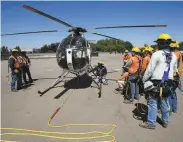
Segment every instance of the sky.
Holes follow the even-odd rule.
[[[145,2],[131,1],[127,2],[121,1],[111,2],[113,1],[103,1],[99,2],[95,1],[86,1],[74,2],[70,1],[66,2],[60,1],[34,1],[30,2],[24,1],[2,1],[1,4],[1,34],[19,32],[24,32],[46,30],[68,30],[68,27],[57,22],[25,9],[20,6],[24,5],[28,5],[46,13],[50,15],[60,19],[76,27],[91,28],[106,26],[141,25],[152,24],[150,25],[159,24],[166,24],[169,26],[165,28],[143,28],[109,29],[92,30],[91,32],[96,32],[101,34],[105,34],[111,36],[121,39],[125,41],[129,41],[135,46],[141,47],[145,44],[152,45],[157,38],[159,34],[164,33],[168,33],[174,39],[179,41],[183,41],[183,1],[175,2],[171,1],[163,2],[156,1],[152,2],[143,1]],[[67,32],[61,32],[57,33],[49,33],[33,34],[10,36],[1,36],[1,46],[5,45],[9,48],[14,48],[15,46],[19,46],[22,48],[39,48],[45,44],[60,42],[64,38],[70,34]],[[86,33],[84,34],[87,40],[97,40],[105,38],[103,37]]]

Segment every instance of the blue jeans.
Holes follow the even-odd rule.
[[[170,111],[175,112],[177,112],[177,95],[178,87],[173,94],[169,97]]]
[[[137,82],[136,81],[134,82],[130,82],[131,90],[131,97],[130,101],[133,101],[135,99],[133,98],[139,96],[139,86]]]
[[[11,85],[11,89],[17,89],[15,88],[17,80],[17,76],[14,72],[11,76],[12,78]]]
[[[155,126],[156,121],[157,117],[157,108],[158,98],[154,98],[151,94],[152,93],[148,93],[149,98],[148,101],[148,112],[147,123],[150,125]],[[163,97],[160,105],[160,108],[162,116],[162,120],[164,123],[168,123],[169,119],[169,98],[167,97]]]
[[[22,80],[20,72],[19,73],[15,73],[13,72],[11,76],[12,76],[11,87],[11,89],[19,89],[22,85],[22,81],[20,80]],[[17,83],[17,87],[16,85]]]

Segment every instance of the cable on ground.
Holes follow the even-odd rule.
[[[98,131],[94,131],[79,133],[78,131],[77,133],[73,132],[51,132],[47,131],[33,130],[26,129],[14,128],[0,128],[2,130],[7,130],[20,131],[16,133],[12,133],[6,132],[7,133],[2,133],[1,136],[11,135],[18,136],[33,136],[49,138],[61,140],[86,140],[97,139],[106,138],[110,138],[110,140],[96,140],[99,142],[113,142],[115,141],[115,137],[110,134],[114,131],[114,130],[116,127],[116,125],[112,124],[68,124],[59,126],[53,125],[51,123],[52,120],[55,116],[57,114],[67,101],[68,99],[71,95],[73,91],[73,89],[71,92],[61,105],[60,107],[56,109],[56,110],[53,114],[48,121],[48,126],[52,128],[61,128],[75,126],[98,126],[112,127],[110,131],[106,132]],[[89,135],[94,134],[98,136],[94,136],[76,137],[69,137],[53,136],[53,134],[62,135]],[[1,142],[14,142],[16,141],[1,140]]]

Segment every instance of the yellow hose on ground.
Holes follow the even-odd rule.
[[[107,138],[111,138],[111,140],[106,141],[99,141],[98,139],[98,142],[113,142],[115,141],[115,137],[110,134],[114,131],[114,130],[116,127],[116,125],[112,124],[68,124],[59,126],[53,125],[52,126],[51,122],[54,117],[58,112],[64,105],[70,96],[72,92],[71,90],[71,92],[68,96],[64,101],[60,107],[55,111],[51,117],[48,122],[48,126],[54,128],[61,128],[73,126],[99,126],[112,127],[110,131],[106,132],[98,131],[92,131],[83,133],[65,132],[55,132],[32,130],[16,128],[1,128],[1,130],[10,130],[17,131],[21,131],[23,132],[11,133],[2,133],[1,136],[9,135],[26,136],[34,136],[50,138],[54,139],[63,140],[87,140],[96,139]],[[97,134],[100,136],[94,136],[76,137],[67,137],[55,136],[51,136],[54,134],[61,135],[86,135]],[[1,140],[1,142],[14,142],[16,141]],[[52,135],[48,135],[51,134],[53,134]]]

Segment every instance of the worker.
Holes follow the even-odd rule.
[[[134,99],[134,98],[139,99],[140,95],[139,97],[139,86],[137,82],[138,74],[139,74],[140,60],[139,56],[140,50],[138,47],[133,47],[132,50],[132,56],[130,60],[125,64],[124,68],[128,69],[126,70],[128,71],[124,73],[120,78],[118,82],[119,89],[118,87],[116,90],[116,91],[120,90],[120,86],[121,88],[124,84],[124,82],[123,81],[128,77],[129,82],[130,80],[131,92],[131,96],[130,100],[124,100],[124,103],[131,104],[133,103]]]
[[[127,50],[125,50],[123,58],[123,63],[124,61],[123,66],[124,66],[131,57],[131,55],[129,55],[129,51]],[[125,72],[123,68],[122,69],[122,74]]]
[[[12,79],[11,84],[11,91],[14,92],[18,92],[19,88],[20,90],[22,86],[21,85],[20,76],[19,78],[20,74],[19,76],[20,68],[20,66],[17,58],[18,56],[18,51],[15,47],[13,50],[12,48],[12,55],[9,57],[8,62],[9,66],[11,70],[11,75]],[[17,82],[17,87],[16,85]]]
[[[139,56],[142,57],[143,60],[144,54],[144,49],[147,47],[141,47],[140,50]]]
[[[177,68],[178,68],[177,72],[174,73],[174,77],[176,80],[178,76],[178,80],[182,74],[182,56],[179,50],[178,51],[179,45],[178,41],[173,40],[173,43],[170,44],[170,47],[175,54],[177,58],[178,64]],[[169,97],[170,109],[170,116],[172,112],[175,113],[177,112],[177,104],[178,106],[177,102],[178,104],[177,99],[177,93],[178,89],[177,87],[174,93],[173,91],[173,94]]]
[[[182,74],[183,69],[182,64],[182,55],[180,51],[179,50],[179,45],[178,41],[172,41],[175,42],[174,46],[175,44],[174,52],[177,57],[178,61],[178,75],[181,76]],[[171,45],[170,44],[170,46],[171,46]]]
[[[173,90],[173,73],[177,71],[177,59],[175,54],[169,50],[169,46],[172,41],[170,35],[166,34],[160,34],[155,42],[158,44],[158,48],[159,50],[154,53],[153,54],[146,70],[143,77],[144,89],[145,89],[147,94],[148,94],[148,101],[147,105],[148,107],[148,111],[147,122],[146,122],[139,124],[139,126],[144,128],[151,129],[155,129],[156,125],[157,113],[158,106],[157,108],[158,101],[160,101],[160,107],[162,115],[162,125],[165,129],[168,125],[169,121],[169,99],[168,101],[169,96]]]
[[[95,74],[97,78],[95,79],[96,83],[103,83],[104,85],[108,85],[107,79],[106,78],[107,72],[107,68],[105,67],[103,62],[98,62],[98,64],[95,68],[90,71],[90,72],[94,72],[94,74]],[[103,82],[100,82],[101,81]]]
[[[24,64],[22,55],[21,54],[21,49],[18,53],[19,55],[17,57],[19,64],[20,68],[19,73],[20,83],[22,87],[23,85],[23,80],[22,82],[23,78],[23,68]]]
[[[29,83],[31,83],[33,82],[30,71],[29,66],[30,68],[31,63],[29,58],[26,54],[25,50],[21,50],[23,61],[24,62],[24,66],[22,67],[23,75],[23,79],[25,84],[27,84],[28,82],[26,79],[26,74],[27,74],[29,79]]]
[[[151,55],[152,55],[152,49],[148,47],[145,48],[143,53],[144,57],[142,60],[142,64],[140,73],[143,77],[143,75],[149,63]]]
[[[140,67],[140,73],[138,82],[139,86],[139,92],[141,95],[145,95],[144,90],[142,79],[142,78],[147,67],[149,63],[151,55],[152,55],[152,49],[149,47],[144,47],[143,53],[143,57],[141,61],[142,61],[142,63]]]
[[[125,65],[127,61],[131,58],[131,55],[129,55],[129,51],[127,50],[125,50],[123,59],[124,63],[124,65]]]

